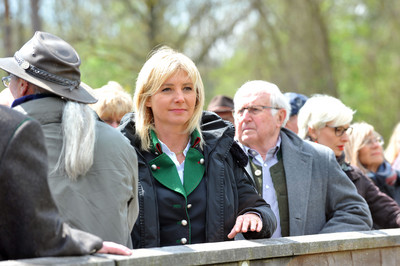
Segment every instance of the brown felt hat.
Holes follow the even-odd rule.
[[[92,89],[86,84],[80,81],[81,74],[79,69],[81,62],[78,54],[72,46],[60,38],[49,33],[37,31],[31,39],[20,48],[14,55],[14,57],[0,58],[0,68],[14,75],[50,92],[70,100],[83,103],[94,103],[98,101],[91,93]]]
[[[231,111],[234,109],[234,104],[232,98],[222,95],[217,95],[211,100],[208,106],[208,111],[218,112],[222,112]]]

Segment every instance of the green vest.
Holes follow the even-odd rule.
[[[280,218],[281,232],[282,236],[289,236],[289,218],[288,201],[288,197],[286,179],[282,157],[283,156],[280,148],[277,154],[278,162],[270,168],[270,172],[277,198]],[[257,190],[262,197],[262,167],[253,163],[250,157],[250,164],[254,179]]]

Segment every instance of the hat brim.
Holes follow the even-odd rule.
[[[25,80],[44,89],[61,97],[74,101],[89,104],[96,103],[97,99],[93,95],[93,89],[88,85],[82,82],[80,84],[78,89],[71,90],[64,86],[45,80],[33,76],[29,74],[22,68],[21,68],[13,57],[8,57],[6,58],[0,58],[0,68],[7,72]]]

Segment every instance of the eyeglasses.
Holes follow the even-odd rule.
[[[5,87],[8,88],[10,84],[12,77],[12,75],[8,75],[10,76],[2,77],[2,81]]]
[[[362,142],[362,146],[372,146],[376,143],[380,145],[381,146],[385,145],[384,144],[384,141],[382,136],[376,134],[376,135],[373,136],[375,137],[371,137],[366,139]]]
[[[282,108],[275,107],[265,106],[258,105],[254,105],[256,106],[250,106],[242,108],[236,112],[234,110],[233,113],[234,115],[237,114],[242,117],[246,109],[251,115],[256,115],[260,113],[265,109],[274,109],[278,110]]]
[[[346,132],[349,136],[352,132],[352,127],[350,127],[346,128],[341,126],[339,127],[334,127],[327,125],[326,126],[326,127],[333,128],[335,131],[335,135],[338,137],[340,137]]]

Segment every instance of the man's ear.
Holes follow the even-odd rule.
[[[30,89],[30,83],[23,79],[19,78],[17,82],[17,85],[19,97],[25,96],[28,95],[33,94]]]
[[[279,125],[277,126],[281,127],[287,115],[287,113],[285,109],[283,108],[281,109],[279,109],[278,112],[278,121]]]

